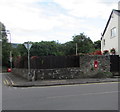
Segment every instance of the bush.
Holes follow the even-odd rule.
[[[116,52],[114,48],[113,47],[110,51],[111,54],[114,55],[116,54]]]
[[[96,51],[95,50],[94,55],[102,55],[102,52],[100,51]]]
[[[104,50],[103,53],[103,55],[109,55],[109,51],[108,50]]]

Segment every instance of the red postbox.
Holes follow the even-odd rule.
[[[11,72],[12,70],[13,69],[9,68],[8,67],[7,72]]]
[[[94,68],[98,68],[98,61],[96,59],[94,62]]]

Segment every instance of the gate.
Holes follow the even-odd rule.
[[[119,69],[120,65],[120,59],[119,55],[110,55],[110,64],[111,62],[110,67],[110,72],[119,72],[119,71],[120,67]]]

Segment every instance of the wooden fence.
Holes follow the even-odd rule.
[[[31,58],[30,65],[31,65],[31,69],[48,69],[59,68],[74,67],[79,67],[79,56],[42,56],[40,57],[35,57]],[[15,68],[27,68],[28,64],[27,63],[27,57],[22,58],[16,65],[15,63]]]
[[[80,56],[42,56],[40,57],[35,57],[31,58],[30,65],[31,65],[31,69],[47,69],[60,68],[75,67],[80,67],[80,61],[83,61],[81,60],[80,60]],[[110,58],[110,71],[113,72],[120,72],[120,57],[117,55],[111,55]],[[22,57],[21,59],[16,61],[15,68],[27,68],[28,66],[27,57]]]

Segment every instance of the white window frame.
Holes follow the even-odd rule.
[[[117,31],[116,27],[113,27],[111,30],[111,38],[113,38],[117,36]]]

